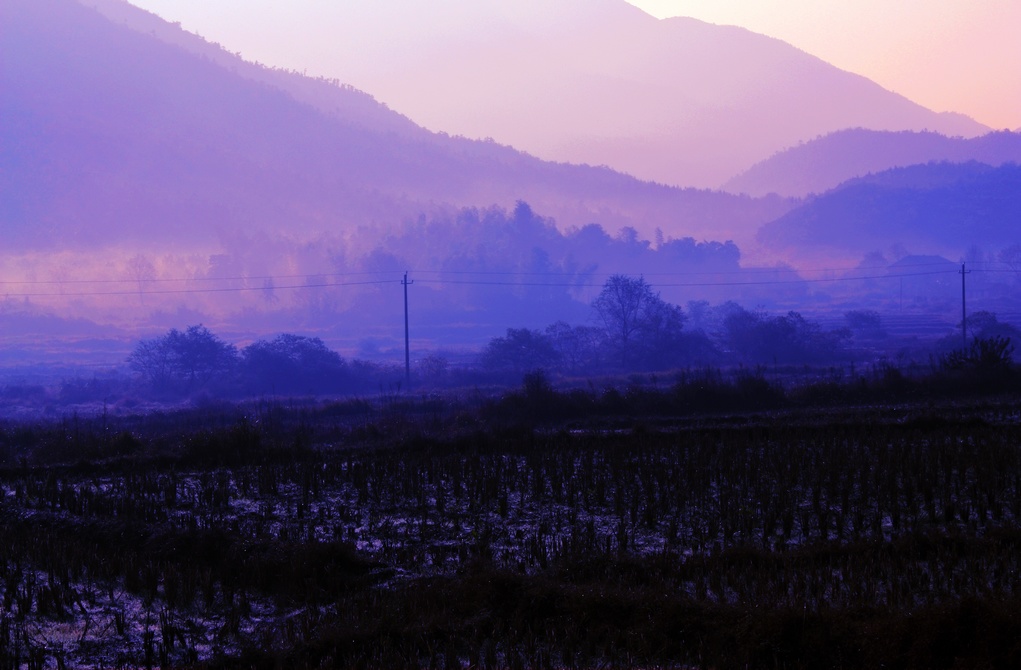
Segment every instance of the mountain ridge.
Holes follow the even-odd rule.
[[[899,167],[940,161],[963,162],[974,160],[992,165],[1021,161],[1021,134],[1009,131],[994,131],[975,138],[949,137],[937,133],[904,131],[897,132],[875,131],[858,128],[839,131],[784,150],[761,162],[724,184],[724,190],[756,196],[775,193],[790,197],[802,197],[812,193],[822,193],[852,178]]]
[[[544,162],[498,144],[436,135],[422,129],[391,132],[381,126],[405,123],[380,105],[366,103],[365,94],[337,87],[336,95],[358,97],[364,109],[387,116],[376,129],[364,118],[353,124],[323,113],[276,86],[243,77],[226,66],[111,21],[92,9],[69,0],[12,0],[4,4],[5,23],[19,28],[3,34],[4,65],[0,74],[5,122],[0,133],[4,145],[3,222],[10,249],[133,243],[198,242],[213,246],[239,231],[263,230],[292,235],[341,234],[347,226],[384,225],[448,207],[503,205],[525,200],[566,227],[598,222],[612,229],[632,225],[651,237],[657,227],[672,235],[745,234],[790,206],[779,199],[765,201],[647,183],[605,169]]]
[[[994,166],[972,161],[967,163],[938,162],[896,168],[850,180],[823,194],[807,198],[800,206],[762,227],[757,237],[764,246],[794,258],[841,255],[852,258],[871,252],[899,248],[915,253],[940,254],[955,258],[973,247],[988,252],[1001,250],[1020,241],[1016,223],[1021,217],[1021,165],[1012,162]]]
[[[843,71],[784,42],[735,27],[721,27],[686,18],[656,19],[620,0],[597,3],[560,3],[556,19],[536,19],[536,3],[516,3],[503,0],[472,4],[471,18],[479,23],[470,35],[462,38],[465,19],[444,15],[453,2],[423,5],[407,0],[380,0],[371,10],[400,21],[392,24],[350,4],[323,9],[321,21],[332,30],[328,44],[318,44],[321,68],[378,98],[428,128],[471,137],[491,137],[545,159],[612,167],[642,179],[668,184],[712,188],[785,147],[828,132],[858,126],[891,130],[927,128],[953,135],[978,135],[990,129],[962,115],[935,113],[859,75]],[[277,8],[278,13],[254,18],[280,28],[276,32],[300,29],[299,12]],[[487,32],[497,18],[510,16],[499,31]],[[261,39],[276,39],[268,27]]]
[[[246,78],[273,86],[286,92],[298,101],[311,105],[320,111],[373,130],[398,133],[424,140],[430,134],[407,117],[377,101],[371,94],[341,83],[338,79],[330,80],[305,76],[298,73],[247,60],[226,50],[222,45],[208,41],[200,35],[182,29],[180,25],[167,22],[156,14],[131,4],[125,0],[78,0],[79,4],[95,10],[113,22],[137,32],[149,34],[164,42],[205,58]]]

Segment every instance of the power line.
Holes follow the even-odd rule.
[[[289,279],[318,279],[334,277],[384,275],[393,273],[382,271],[375,272],[327,273],[295,274],[291,275],[250,275],[219,277],[139,278],[105,279],[80,279],[22,280],[0,280],[0,284],[25,285],[99,284],[130,283],[128,284],[146,283],[195,282],[220,281],[276,280]]]
[[[649,284],[652,288],[675,287],[707,287],[819,283],[883,279],[956,274],[956,269],[932,272],[876,275],[849,277],[785,279],[769,280],[759,280],[743,282],[700,282],[666,283],[658,282]],[[602,284],[574,282],[561,283],[531,282],[469,281],[462,280],[419,279],[419,283],[440,284],[536,287],[562,287],[575,288],[592,287],[599,288]]]
[[[257,287],[224,287],[180,289],[136,290],[85,292],[16,293],[4,294],[9,298],[34,297],[90,297],[113,296],[160,295],[229,292],[268,291],[291,289],[302,289],[367,285],[390,284],[395,283],[395,279],[375,281],[336,283],[304,284],[285,285],[281,286],[273,285]]]
[[[643,272],[642,276],[686,276],[763,274],[786,273],[790,274],[805,273],[814,273],[867,271],[873,272],[880,268],[845,267],[841,268],[803,268],[781,267],[750,267],[734,270],[667,272]],[[584,274],[590,276],[607,277],[617,274],[630,274],[626,272],[540,272],[465,270],[429,270],[415,269],[416,274],[500,276],[575,276],[579,274]],[[931,267],[949,267],[948,263],[936,262],[909,264],[898,267],[904,269]]]
[[[0,284],[20,286],[43,285],[112,284],[238,281],[267,280],[312,279],[382,275],[393,275],[394,271],[361,271],[357,272],[344,272],[271,275],[246,275],[211,277],[130,278],[19,280],[0,280]],[[735,270],[668,272],[644,272],[643,276],[655,277],[662,276],[704,276],[788,273],[792,274],[807,273],[873,271],[878,268],[845,267],[833,268],[748,267]],[[530,272],[514,270],[500,271],[474,270],[456,270],[442,269],[438,270],[417,269],[411,271],[422,274],[485,276],[532,276],[569,277],[581,274],[596,277],[607,277],[617,274],[629,274],[625,272]],[[946,266],[942,261],[902,265],[903,269]],[[987,269],[982,272],[1013,272],[1006,263],[996,262],[982,262],[982,264],[1007,265],[1005,269]]]
[[[724,286],[770,285],[783,284],[822,283],[888,279],[955,274],[956,270],[945,270],[941,271],[914,273],[875,275],[846,277],[818,278],[804,278],[785,280],[766,280],[743,282],[690,283],[657,284],[653,286],[666,287],[701,287]]]
[[[205,294],[234,292],[247,292],[377,285],[400,283],[400,279],[347,282],[328,282],[255,286],[161,289],[138,289],[106,291],[35,292],[15,292],[4,294],[8,298],[61,297],[93,297],[116,296]],[[898,279],[917,277],[957,274],[957,269],[927,272],[812,278],[802,278],[738,281],[655,282],[650,284],[653,288],[755,286],[809,284]],[[565,288],[600,288],[603,284],[583,281],[569,282],[492,281],[486,280],[457,280],[440,278],[436,279],[418,279],[419,283],[441,285],[494,286]],[[147,284],[153,280],[129,281],[133,283]],[[516,274],[508,273],[508,276],[528,276],[528,273]],[[670,276],[689,276],[682,273]],[[273,279],[269,275],[263,279]],[[306,275],[320,277],[324,275]]]

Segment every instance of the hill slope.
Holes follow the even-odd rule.
[[[336,104],[328,115],[287,91],[311,86],[298,75],[268,71],[262,80],[241,75],[252,68],[234,57],[196,55],[164,40],[125,27],[72,0],[6,0],[2,7],[0,98],[2,156],[0,160],[0,219],[8,252],[18,249],[164,243],[209,245],[242,232],[260,231],[306,237],[356,226],[393,223],[445,205],[511,205],[520,198],[565,226],[597,221],[612,229],[631,224],[650,236],[656,227],[677,235],[740,235],[789,207],[778,199],[759,201],[722,194],[655,186],[603,169],[547,163],[505,147],[427,133],[358,91],[334,86],[329,92]]]
[[[1021,165],[1009,163],[996,167],[972,162],[967,164],[934,163],[895,169],[848,182],[822,195],[808,199],[806,203],[760,229],[759,240],[767,247],[800,256],[843,254],[852,257],[898,245],[914,253],[942,253],[950,257],[958,257],[974,244],[986,252],[1000,250],[1021,240],[1016,224],[1021,218]]]
[[[94,9],[117,25],[151,36],[218,65],[247,79],[281,89],[295,99],[311,106],[325,114],[334,116],[346,123],[385,133],[394,133],[420,140],[432,137],[432,133],[422,128],[406,117],[378,102],[370,95],[336,79],[312,78],[293,72],[248,61],[197,35],[181,29],[180,24],[171,24],[154,14],[122,0],[78,0],[82,5]]]
[[[259,44],[232,44],[230,48],[274,47],[296,70],[306,66],[364,89],[429,128],[474,137],[491,137],[547,159],[611,166],[644,179],[687,186],[714,187],[777,151],[807,139],[852,126],[883,130],[927,129],[951,135],[974,136],[989,129],[960,115],[936,114],[860,76],[843,71],[785,43],[740,29],[681,18],[659,20],[620,0],[481,0],[469,3],[458,0],[379,0],[367,3],[279,3],[245,7],[243,19]],[[306,43],[293,47],[293,34],[306,35]]]
[[[759,196],[771,193],[800,197],[813,193],[822,193],[852,178],[897,167],[943,161],[956,162],[976,161],[998,166],[1006,162],[1021,162],[1021,134],[1007,131],[995,132],[973,138],[949,137],[931,132],[895,132],[873,131],[859,128],[839,131],[783,151],[749,169],[725,183],[725,190]]]

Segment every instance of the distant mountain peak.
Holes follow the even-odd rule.
[[[779,198],[760,201],[649,184],[607,169],[544,162],[506,146],[431,133],[355,89],[249,63],[175,27],[114,0],[97,0],[104,12],[72,0],[5,0],[0,6],[2,23],[19,29],[0,31],[0,109],[4,110],[0,131],[0,223],[4,232],[4,251],[140,245],[174,245],[189,249],[256,234],[307,240],[360,227],[380,228],[421,215],[463,206],[511,206],[520,199],[565,227],[596,222],[612,231],[630,225],[651,236],[657,227],[674,236],[750,236],[756,226],[788,208]]]
[[[986,253],[998,251],[1017,241],[1017,222],[1021,217],[1021,165],[1011,162],[996,166],[974,161],[954,163],[944,161],[895,168],[855,178],[827,192],[805,200],[800,206],[761,228],[757,239],[768,248],[804,257],[820,254],[842,253],[849,257],[858,257],[868,252],[896,247],[909,249],[914,253],[938,253],[955,257],[977,247]]]
[[[192,54],[205,58],[248,79],[269,85],[284,91],[300,102],[308,104],[324,113],[375,131],[393,132],[422,139],[427,134],[409,119],[376,100],[372,95],[347,84],[336,78],[328,80],[323,78],[295,77],[295,73],[267,64],[254,63],[241,58],[221,45],[209,42],[203,37],[182,29],[180,25],[167,22],[157,15],[131,4],[126,0],[75,0],[83,6],[94,9],[114,23],[143,34],[149,35]]]
[[[773,193],[796,197],[824,192],[854,177],[898,167],[942,161],[958,162],[977,161],[993,165],[1021,161],[1021,134],[997,130],[974,138],[952,137],[930,131],[878,131],[854,127],[828,134],[777,153],[727,182],[724,190],[758,196]]]
[[[749,166],[797,142],[852,126],[882,130],[934,130],[948,135],[975,136],[989,129],[961,115],[935,113],[863,77],[839,69],[784,42],[732,26],[719,26],[688,18],[657,19],[621,0],[529,0],[443,1],[381,0],[370,3],[322,3],[315,27],[288,3],[258,4],[245,19],[266,27],[257,39],[301,62],[315,62],[317,68],[372,94],[428,129],[476,138],[490,137],[544,159],[609,166],[648,181],[713,189]],[[294,53],[292,34],[305,35],[304,57]]]

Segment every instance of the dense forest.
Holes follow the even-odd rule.
[[[940,162],[896,168],[850,180],[827,192],[809,199],[798,208],[761,228],[758,239],[776,248],[799,249],[802,254],[839,250],[845,253],[861,253],[898,244],[917,250],[938,251],[949,248],[966,249],[976,244],[987,251],[1001,249],[1017,242],[1016,222],[1021,211],[1021,167],[1016,161],[995,167],[973,161],[965,163]]]

